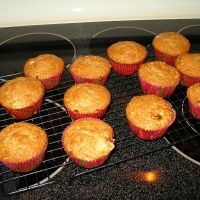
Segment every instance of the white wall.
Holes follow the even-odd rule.
[[[200,18],[200,0],[30,0],[0,0],[0,27],[17,26],[25,25],[42,24],[67,23],[78,22],[98,21],[123,20],[157,19],[184,18]]]

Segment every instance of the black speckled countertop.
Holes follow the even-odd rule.
[[[200,166],[187,159],[171,148],[166,149],[150,154],[119,164],[103,169],[95,171],[85,175],[80,176],[70,181],[68,167],[66,166],[53,178],[57,183],[38,189],[21,193],[16,196],[6,197],[0,199],[15,199],[23,200],[50,199],[54,200],[71,199],[153,199],[200,199]],[[55,33],[69,38],[74,44],[76,48],[76,56],[92,53],[89,44],[92,36],[101,31],[115,27],[136,27],[142,29],[148,30],[154,34],[165,31],[177,31],[184,27],[191,25],[200,25],[200,20],[197,19],[179,20],[158,20],[111,22],[83,23],[79,24],[69,24],[47,25],[24,27],[1,28],[0,35],[0,43],[12,37],[28,33],[41,32]],[[152,144],[159,148],[167,141],[163,139]],[[5,74],[10,69],[1,69],[1,73]],[[134,154],[134,147],[131,152]],[[147,148],[145,146],[141,148]],[[137,154],[139,150],[135,152]]]
[[[69,185],[68,186],[68,181],[65,177],[65,169],[63,169],[61,173],[56,176],[56,179],[62,180],[62,184],[53,185],[45,188],[23,194],[18,196],[18,199],[30,200],[43,199],[55,199],[59,200],[64,199],[139,199],[200,199],[200,179],[199,181],[200,173],[199,166],[187,160],[170,149],[138,159],[107,169],[78,178]],[[154,183],[146,183],[139,180],[135,174],[140,171],[151,171],[154,170],[158,170],[158,181]]]

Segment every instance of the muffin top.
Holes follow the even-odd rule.
[[[175,67],[181,72],[187,75],[194,77],[200,77],[200,53],[189,53],[182,55],[178,56],[178,57],[175,62]]]
[[[180,76],[178,72],[175,67],[172,66],[160,61],[151,61],[153,62],[148,62],[142,65],[141,66],[139,70],[139,77],[148,82],[155,85],[160,86],[169,86],[178,85],[180,81]]]
[[[0,159],[1,161],[14,162],[22,162],[33,158],[42,153],[46,150],[47,146],[48,140],[47,136],[44,130],[40,127],[30,123],[24,122],[17,122],[19,123],[14,123],[8,126],[1,130],[0,135]]]
[[[111,96],[108,90],[104,86],[96,84],[90,83],[80,83],[82,84],[77,84],[68,89],[67,90],[64,95],[64,104],[66,108],[72,111],[81,113],[85,114],[98,111],[99,110],[104,109],[109,105],[111,98]]]
[[[24,72],[25,76],[40,79],[47,79],[55,75],[62,73],[64,69],[64,61],[60,58],[55,55],[51,54],[42,54],[38,56],[37,57],[28,59],[24,67]]]
[[[123,64],[132,64],[143,61],[147,56],[147,51],[145,47],[138,43],[133,41],[121,41],[111,45],[107,50],[108,57],[112,60],[118,63]]]
[[[97,78],[101,78],[109,74],[111,69],[111,67],[110,62],[106,59],[102,57],[98,56],[91,55],[87,55],[87,56],[80,57],[75,60],[71,65],[70,68],[70,72],[82,78],[92,78],[90,79]]]
[[[43,97],[44,93],[44,88],[42,84],[39,80],[33,78],[25,77],[18,77],[11,80],[9,80],[1,86],[0,91],[0,102],[2,106],[11,109],[21,109],[31,105],[35,103],[41,99]]]
[[[92,160],[97,159],[108,154],[114,149],[113,138],[113,130],[111,126],[105,122],[99,119],[91,118],[82,118],[71,123],[64,131],[62,140],[64,149],[68,152],[69,155],[77,157],[77,158],[89,161]]]
[[[165,127],[173,122],[175,118],[175,113],[171,106],[171,104],[162,98],[154,95],[144,95],[140,96],[134,96],[128,104],[126,108],[126,115],[128,120],[136,126],[145,130],[155,130],[165,128]]]
[[[153,39],[153,43],[152,43],[154,47],[155,48],[160,51],[160,52],[165,53],[172,56],[177,56],[181,54],[187,53],[189,51],[190,47],[190,43],[188,39],[179,33],[175,32],[164,32],[159,34]]]
[[[191,86],[187,89],[187,96],[190,101],[195,104],[199,106],[200,106],[200,83],[197,83]]]

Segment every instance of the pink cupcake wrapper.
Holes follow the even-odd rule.
[[[44,151],[35,157],[29,160],[22,162],[14,162],[2,161],[6,167],[7,167],[13,171],[18,172],[23,172],[23,173],[32,171],[38,167],[39,167],[43,160],[45,155],[45,151]]]
[[[107,82],[108,76],[107,74],[106,76],[99,78],[95,78],[97,79],[93,78],[83,78],[78,76],[71,72],[71,74],[73,78],[76,83],[92,83],[101,84],[101,85],[105,84],[106,80]]]
[[[199,119],[200,119],[200,106],[196,105],[189,100],[188,99],[189,105],[189,107],[190,111],[194,118]]]
[[[82,118],[98,118],[98,119],[102,118],[105,114],[107,110],[107,106],[105,109],[101,109],[99,110],[95,113],[80,113],[72,111],[68,109],[68,113],[73,120],[76,120]]]
[[[181,84],[184,86],[189,87],[195,84],[196,83],[200,83],[200,77],[192,77],[185,74],[179,71],[181,80]]]
[[[143,93],[147,94],[151,94],[159,96],[164,98],[168,97],[173,93],[176,88],[177,85],[173,86],[163,86],[165,87],[154,85],[146,81],[140,77],[140,82]]]
[[[166,63],[170,65],[174,65],[175,63],[175,59],[176,61],[177,56],[172,56],[161,52],[155,48],[154,49],[154,53],[157,59]]]
[[[138,71],[138,70],[141,65],[142,63],[143,65],[144,60],[141,61],[133,64],[121,64],[117,63],[110,59],[110,62],[114,71],[118,74],[121,75],[131,75]]]
[[[47,90],[52,89],[58,85],[62,77],[62,73],[60,73],[58,74],[46,79],[42,79],[39,81],[41,81],[43,85],[45,90]]]
[[[43,95],[42,97],[39,101],[35,103],[30,106],[20,109],[13,109],[5,108],[8,113],[13,117],[17,119],[27,119],[31,117],[35,114],[38,113],[41,108],[43,99]]]
[[[170,122],[164,127],[160,129],[156,130],[145,130],[134,125],[132,122],[128,121],[129,125],[130,128],[133,133],[139,138],[145,140],[153,140],[158,139],[164,136],[164,135],[170,126],[175,120],[176,118],[176,114],[174,110],[174,116]]]

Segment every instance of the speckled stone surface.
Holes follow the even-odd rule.
[[[171,148],[168,148],[158,152],[151,154],[107,168],[93,172],[89,174],[78,177],[69,182],[70,169],[66,166],[53,178],[57,183],[46,187],[22,193],[16,196],[16,200],[34,200],[41,199],[50,200],[91,199],[139,199],[137,200],[144,199],[184,199],[200,199],[200,166],[186,159]],[[163,31],[177,31],[186,26],[193,24],[200,24],[200,20],[196,19],[197,20],[171,20],[139,21],[114,22],[94,23],[70,24],[38,26],[23,27],[5,28],[1,29],[0,36],[0,42],[17,35],[33,32],[51,32],[59,34],[71,39],[76,46],[77,56],[91,53],[89,43],[92,36],[100,31],[114,27],[138,27],[142,29],[146,29],[156,33]],[[131,146],[127,151],[121,150],[120,155],[123,159],[129,151],[133,155],[148,149],[148,145],[141,145],[139,150],[137,146]],[[161,140],[151,144],[157,148],[162,147],[165,141]],[[137,93],[139,91],[133,91],[133,94]],[[123,115],[123,113],[116,113],[119,115]],[[14,195],[11,199],[15,199]],[[115,123],[119,123],[117,120]]]
[[[68,186],[68,180],[65,176],[65,168],[61,173],[57,175],[56,180],[62,180],[62,183],[50,186],[37,190],[25,193],[18,196],[18,199],[22,200],[49,199],[54,199],[58,200],[63,199],[112,199],[162,199],[200,199],[200,173],[199,166],[187,160],[175,152],[171,149],[169,149],[141,158],[113,167],[97,172],[80,177],[76,179]],[[142,171],[152,171],[153,169],[158,173],[158,180],[155,182],[145,182],[137,176]]]

